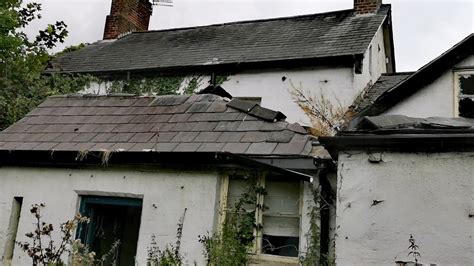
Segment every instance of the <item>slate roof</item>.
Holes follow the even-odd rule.
[[[364,98],[358,105],[356,110],[362,110],[368,107],[374,103],[381,95],[401,82],[415,72],[398,72],[400,73],[382,74],[376,82],[369,88],[364,96]]]
[[[300,125],[286,123],[281,113],[254,105],[250,107],[240,100],[229,101],[219,96],[208,94],[201,95],[145,97],[133,96],[52,96],[19,121],[0,133],[0,150],[80,151],[148,151],[171,152],[228,152],[245,155],[310,155],[312,139]],[[252,112],[255,107],[259,112]]]
[[[170,69],[182,67],[196,67],[263,62],[268,62],[325,58],[339,56],[363,55],[374,35],[390,12],[390,5],[382,5],[377,14],[371,15],[356,16],[354,9],[326,13],[271,19],[230,23],[197,27],[132,33],[112,42],[104,41],[93,44],[75,52],[68,53],[57,59],[52,61],[46,72],[90,73],[121,71],[137,71]]]
[[[397,84],[394,76],[394,86],[388,83],[380,89],[380,91],[384,90],[371,104],[360,110],[355,120],[359,120],[365,116],[376,116],[382,114],[398,103],[409,97],[429,84],[430,84],[444,73],[451,70],[455,65],[464,59],[473,54],[474,40],[474,33],[472,33],[448,50],[407,77]]]

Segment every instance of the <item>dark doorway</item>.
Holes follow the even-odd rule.
[[[85,196],[81,198],[81,204],[80,211],[82,215],[89,217],[90,221],[88,224],[83,224],[80,226],[77,234],[81,241],[87,245],[90,251],[95,251],[97,259],[101,259],[104,255],[106,257],[104,265],[135,265],[135,260],[140,222],[142,203],[142,199],[109,197],[95,197]]]

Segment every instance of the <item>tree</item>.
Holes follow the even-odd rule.
[[[34,39],[30,40],[22,30],[32,21],[40,18],[41,5],[37,3],[29,3],[22,6],[22,0],[1,0],[0,5],[0,130],[4,129],[22,117],[39,104],[47,97],[51,95],[76,92],[82,89],[91,80],[91,76],[53,75],[42,75],[45,66],[52,57],[49,53],[50,49],[63,42],[68,35],[67,26],[63,21],[58,21],[53,24],[49,24],[44,30],[40,30]]]

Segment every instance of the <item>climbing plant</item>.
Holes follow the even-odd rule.
[[[254,233],[254,229],[256,228],[255,213],[256,208],[264,206],[257,206],[257,195],[265,193],[264,188],[258,186],[255,180],[250,181],[244,192],[231,208],[226,211],[225,219],[222,226],[221,230],[217,233],[210,235],[199,236],[199,241],[204,245],[206,257],[209,265],[221,265],[225,266],[238,265],[248,265],[248,252],[252,246],[255,238]]]

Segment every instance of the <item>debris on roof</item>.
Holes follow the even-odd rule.
[[[198,152],[228,152],[249,155],[310,155],[312,137],[301,130],[301,126],[283,121],[284,114],[263,108],[252,113],[253,108],[245,112],[235,108],[237,101],[228,102],[222,97],[210,94],[201,95],[174,95],[150,97],[128,96],[93,96],[89,95],[59,96],[50,97],[38,107],[32,111],[19,121],[0,133],[0,150],[87,151],[100,151],[104,150],[119,151]]]
[[[380,130],[378,131],[397,129],[412,129],[420,131],[427,130],[443,130],[447,129],[464,130],[462,129],[470,130],[474,130],[474,119],[462,118],[448,118],[440,117],[418,118],[409,117],[401,115],[382,115],[384,116],[364,117],[361,123],[357,126],[357,130]]]
[[[268,121],[276,122],[277,121],[285,120],[286,116],[282,113],[278,111],[276,111],[261,107],[261,106],[255,103],[238,99],[232,99],[227,105],[238,110],[246,113],[258,118]]]
[[[303,60],[345,56],[352,59],[354,55],[362,55],[368,47],[375,34],[390,13],[390,5],[382,5],[377,14],[358,17],[353,9],[325,13],[270,19],[229,23],[197,27],[141,32],[135,32],[112,42],[102,42],[90,45],[78,51],[67,53],[51,62],[50,67],[44,72],[89,73],[94,73],[120,71],[139,71],[165,69],[184,67],[201,67],[205,66],[239,64],[293,60]]]

